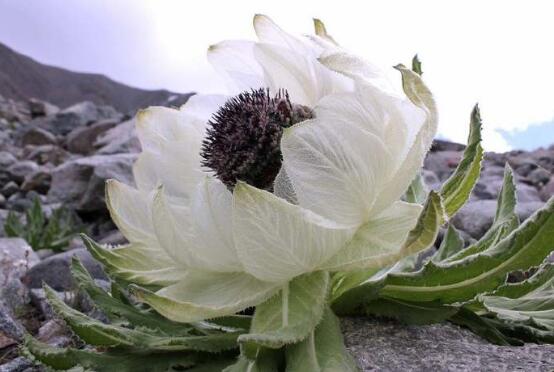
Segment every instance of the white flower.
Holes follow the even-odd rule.
[[[265,16],[256,16],[254,22],[259,42],[228,41],[209,48],[209,59],[234,87],[233,93],[267,86],[272,93],[286,88],[292,102],[310,108],[308,119],[287,127],[279,134],[282,163],[271,193],[240,181],[228,187],[202,165],[208,120],[227,102],[228,97],[195,95],[179,110],[154,106],[137,114],[137,131],[143,150],[134,167],[136,188],[112,180],[107,183],[107,202],[114,221],[129,241],[130,245],[110,250],[96,246],[94,252],[112,272],[131,282],[157,288],[156,293],[142,288],[140,298],[169,319],[187,322],[230,314],[263,302],[298,275],[319,270],[341,271],[383,266],[393,260],[421,210],[421,206],[399,201],[421,166],[436,130],[437,118],[432,96],[417,75],[400,66],[406,95],[397,92],[378,70],[337,46],[319,21],[315,23],[317,36],[298,38],[288,35]]]

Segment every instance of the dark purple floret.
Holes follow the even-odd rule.
[[[272,190],[274,180],[281,166],[282,158],[280,145],[283,129],[313,117],[312,111],[308,108],[303,106],[292,104],[286,91],[279,91],[275,97],[270,97],[268,89],[260,89],[242,93],[228,100],[213,116],[209,123],[206,136],[202,144],[201,155],[203,159],[202,165],[213,170],[219,179],[231,189],[239,180],[261,189]]]

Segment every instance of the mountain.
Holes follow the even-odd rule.
[[[178,106],[186,101],[192,93],[184,94],[175,93],[165,90],[145,90],[132,87],[114,81],[103,75],[97,74],[75,72],[56,67],[45,65],[19,53],[0,43],[0,95],[9,98],[20,101],[35,98],[52,103],[63,108],[78,102],[91,101],[97,104],[109,105],[124,113],[133,113],[138,109],[152,105],[169,105]]]

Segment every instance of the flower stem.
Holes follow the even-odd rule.
[[[282,291],[282,327],[286,327],[288,326],[289,294],[289,284],[288,282],[283,286]]]

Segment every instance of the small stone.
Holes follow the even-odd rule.
[[[33,362],[28,359],[24,357],[18,357],[5,364],[0,365],[0,372],[39,372],[44,371],[44,369],[35,367]]]
[[[0,169],[4,169],[17,162],[17,158],[12,154],[10,152],[4,151],[0,151]]]
[[[117,125],[119,121],[115,119],[108,119],[96,123],[92,125],[83,127],[78,127],[68,134],[66,141],[68,150],[73,153],[87,155],[91,153],[95,150],[94,144],[97,138],[101,135]]]
[[[63,322],[58,319],[50,319],[41,326],[38,331],[37,339],[40,341],[56,347],[63,347],[67,346],[71,344],[71,332]]]
[[[41,261],[30,269],[21,280],[30,288],[41,288],[43,282],[47,284],[54,289],[60,291],[65,291],[74,289],[75,285],[70,270],[71,260],[73,256],[77,257],[93,277],[99,279],[107,279],[102,267],[90,254],[86,249],[80,248],[51,256]]]
[[[120,124],[104,133],[105,134],[99,136],[94,145],[97,150],[95,153],[105,155],[121,153],[139,153],[141,149],[141,146],[135,131],[135,123],[134,119]]]
[[[46,194],[50,187],[52,177],[50,173],[44,169],[39,170],[26,176],[22,185],[21,188],[24,191],[29,191],[33,190],[37,192],[42,194]]]
[[[6,184],[2,188],[0,191],[1,194],[8,198],[19,191],[19,187],[17,183],[13,181],[11,181]]]
[[[550,172],[543,168],[537,168],[529,173],[527,177],[533,185],[541,186],[549,182],[549,181],[551,177],[552,176]]]
[[[47,164],[58,165],[68,160],[71,156],[68,152],[57,146],[53,145],[44,145],[40,146],[29,146],[25,147],[23,154],[24,158],[38,163],[39,164]]]
[[[32,161],[25,160],[23,161],[19,161],[13,164],[7,168],[7,172],[10,174],[14,181],[19,183],[23,182],[24,178],[28,175],[37,171],[39,167],[36,163]]]
[[[30,145],[37,145],[56,144],[57,140],[55,135],[51,133],[44,129],[37,127],[32,127],[24,133],[22,137],[21,142],[23,146]]]
[[[28,101],[30,111],[33,118],[41,116],[47,116],[54,115],[60,111],[58,107],[50,103],[33,98]]]

